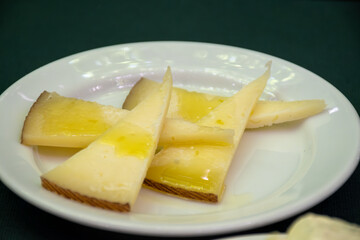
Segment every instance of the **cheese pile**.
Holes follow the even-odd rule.
[[[230,97],[225,97],[193,92],[173,87],[170,67],[166,72],[162,83],[143,78],[133,87],[125,101],[122,109],[73,98],[63,97],[56,93],[44,92],[32,106],[25,120],[21,140],[22,144],[48,146],[84,148],[75,155],[54,169],[41,176],[43,187],[64,196],[90,205],[120,211],[130,211],[137,197],[141,185],[161,192],[191,199],[209,202],[220,202],[224,189],[224,182],[236,149],[245,129],[262,127],[305,118],[323,111],[325,104],[323,100],[275,101],[258,101],[270,76],[271,63],[268,63],[266,72]]]

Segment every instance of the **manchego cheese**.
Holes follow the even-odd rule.
[[[312,213],[306,213],[298,218],[292,223],[288,229],[286,234],[273,234],[265,240],[345,240],[360,240],[360,226],[346,221],[341,219]]]
[[[143,182],[148,168],[154,155],[168,108],[171,93],[172,83],[172,76],[169,68],[165,74],[163,82],[158,91],[148,97],[113,126],[106,131],[86,148],[80,151],[58,166],[41,176],[42,186],[46,189],[57,193],[74,200],[94,206],[119,211],[130,211],[134,204]]]
[[[220,201],[224,188],[224,182],[236,149],[238,144],[245,129],[250,115],[265,87],[270,74],[270,67],[271,63],[269,63],[268,68],[263,75],[246,86],[234,95],[226,100],[211,111],[197,122],[200,126],[217,127],[228,129],[234,129],[235,132],[233,145],[229,146],[196,145],[190,146],[169,146],[156,154],[148,171],[144,183],[147,187],[170,194],[192,199],[211,202],[216,202]]]

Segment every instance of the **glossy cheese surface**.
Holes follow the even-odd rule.
[[[42,175],[41,178],[52,184],[59,187],[66,196],[70,197],[75,194],[96,200],[99,203],[92,206],[115,205],[129,205],[130,209],[135,202],[145,177],[148,168],[154,155],[168,108],[172,84],[172,79],[170,69],[168,69],[164,77],[164,80],[158,91],[151,95],[88,146],[74,155],[64,162],[48,172]],[[81,198],[72,198],[75,200],[82,201]]]
[[[107,132],[100,138],[99,142],[113,146],[115,147],[115,152],[119,157],[126,156],[133,156],[139,158],[144,158],[149,155],[150,150],[154,148],[155,141],[151,133],[150,133],[145,129],[131,123],[124,121],[115,126],[111,131]]]
[[[44,123],[42,129],[44,132],[44,134],[51,135],[97,135],[102,133],[106,130],[111,126],[109,122],[104,121],[106,112],[102,111],[96,104],[89,104],[89,102],[78,101],[74,99],[65,98],[61,101],[57,101],[53,102],[51,108],[43,107],[43,113]],[[62,117],[62,116],[66,115],[66,118]]]
[[[102,105],[95,102],[86,101],[74,98],[69,98],[61,96],[54,92],[50,93],[45,91],[39,97],[30,110],[24,123],[22,134],[22,143],[29,145],[38,145],[82,148],[87,146],[90,142],[94,141],[97,137],[110,127],[114,125],[117,121],[125,116],[129,111],[116,108],[115,107]]]
[[[314,115],[323,111],[326,106],[323,100],[316,100],[286,101],[258,101],[252,112],[246,128],[257,128],[305,118]],[[189,91],[184,89],[174,87],[172,91],[172,96],[170,103],[168,114],[168,118],[181,118],[192,122],[196,122],[209,113],[228,98],[205,93]],[[153,92],[159,85],[158,82],[145,78],[141,78],[136,84],[130,92],[125,101],[123,108],[130,110],[136,106],[140,102],[149,94]],[[220,119],[217,124],[222,124]]]
[[[22,136],[22,143],[29,145],[56,146],[61,147],[83,148],[93,141],[107,129],[112,126],[129,112],[128,110],[116,108],[74,98],[70,98],[61,96],[56,93],[43,92],[34,104],[25,121]],[[180,89],[173,90],[174,95],[170,101],[169,111],[174,111],[168,115],[159,141],[163,145],[188,143],[189,144],[205,144],[226,145],[233,142],[230,138],[234,134],[227,130],[222,130],[218,128],[206,128],[190,121],[194,122],[222,102],[225,98],[202,93],[190,92]],[[305,118],[323,111],[326,105],[323,100],[304,100],[291,102],[281,101],[258,101],[251,115],[246,127],[249,128],[257,128],[294,120]],[[223,119],[217,119],[216,124],[220,126],[226,124]],[[158,88],[158,84],[149,79],[150,87]],[[182,119],[183,117],[180,113],[184,111],[189,111],[189,114],[183,114],[188,121]],[[183,99],[180,105],[179,98]],[[128,99],[133,99],[130,95]],[[170,115],[175,118],[169,118]]]
[[[177,103],[170,106],[170,112],[177,112],[180,116],[182,118],[191,122],[195,122],[199,120],[206,115],[225,100],[225,97],[223,97],[195,92],[191,92],[180,88],[176,88],[173,90],[174,94],[173,98],[177,98]]]
[[[216,127],[209,127],[203,126],[180,119],[170,119],[168,118],[164,125],[164,127],[159,141],[159,145],[163,147],[167,146],[184,145],[197,145],[202,144],[221,145],[225,146],[233,144],[233,140],[234,132],[232,129],[224,129]]]
[[[265,74],[242,89],[233,96],[227,99],[208,114],[197,122],[199,125],[213,127],[217,127],[233,129],[235,132],[232,146],[208,146],[204,145],[196,146],[178,146],[165,148],[154,157],[152,164],[147,173],[146,179],[169,186],[195,192],[208,193],[214,194],[220,199],[223,191],[225,178],[234,154],[250,115],[265,86],[270,74],[270,68]]]
[[[289,228],[287,232],[287,236],[286,240],[346,240],[360,240],[360,226],[352,223],[347,222],[341,219],[312,213],[307,213],[294,221]],[[268,240],[274,240],[277,238],[272,238]]]
[[[170,147],[163,150],[156,155],[148,172],[146,178],[169,186],[182,188],[194,191],[210,193],[217,192],[221,192],[223,187],[222,183],[219,183],[219,179],[224,179],[226,173],[225,169],[228,167],[233,151],[233,147],[231,146],[224,147],[224,146],[200,145],[196,145],[188,147]]]
[[[119,157],[114,149],[114,145],[97,143],[91,145],[84,150],[79,152],[53,170],[43,175],[42,177],[55,184],[61,187],[81,194],[87,196],[112,202],[131,203],[135,201],[141,179],[140,173],[146,170],[143,159],[130,156],[123,157]]]
[[[44,92],[40,96],[31,109],[25,121],[22,136],[22,143],[29,145],[53,146],[64,147],[83,148],[87,146],[105,131],[127,115],[129,111],[124,109],[120,109],[74,98],[63,97],[55,93]],[[187,142],[197,143],[201,142],[224,145],[231,144],[233,132],[215,128],[203,127],[193,123],[180,119],[166,119],[163,130],[160,137],[161,144],[166,145],[170,143]]]

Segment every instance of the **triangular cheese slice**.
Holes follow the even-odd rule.
[[[130,211],[135,202],[148,168],[154,155],[167,111],[171,94],[172,82],[172,77],[169,67],[163,79],[163,82],[158,91],[148,97],[116,124],[88,146],[57,167],[42,175],[41,178],[43,187],[72,199],[94,206],[119,211]]]
[[[254,107],[263,91],[270,76],[270,69],[271,63],[269,63],[267,71],[260,77],[243,88],[238,93],[227,99],[207,115],[196,123],[205,126],[235,129],[234,144],[230,146],[197,145],[189,146],[171,146],[164,149],[156,155],[148,172],[144,184],[150,188],[171,194],[187,198],[211,202],[218,202],[221,198],[224,188],[224,182],[236,149],[247,124],[247,122]]]
[[[83,148],[87,146],[112,126],[116,124],[121,119],[126,116],[129,111],[108,105],[102,105],[98,103],[90,101],[86,101],[75,98],[64,97],[54,92],[50,92],[44,91],[37,99],[30,109],[24,122],[21,138],[21,143],[27,145],[32,145],[62,147]]]

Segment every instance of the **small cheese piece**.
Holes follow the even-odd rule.
[[[290,227],[288,231],[288,235],[287,240],[345,240],[360,240],[360,226],[352,224],[340,219],[309,213],[301,217],[294,222]]]

